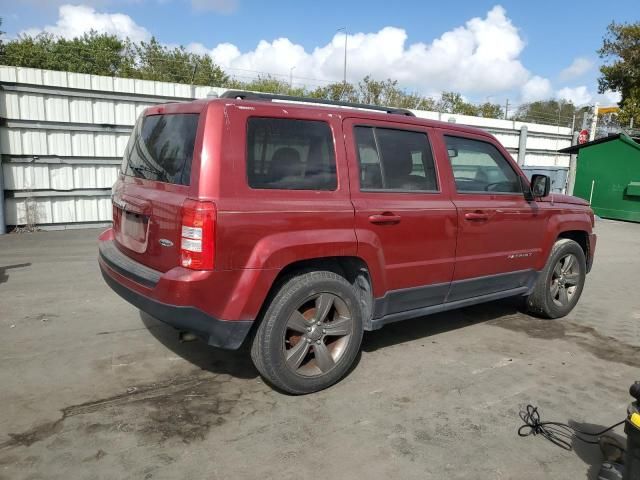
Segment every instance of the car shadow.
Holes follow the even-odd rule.
[[[518,302],[511,299],[507,299],[444,313],[404,321],[388,325],[380,330],[365,333],[361,351],[372,352],[388,346],[422,338],[428,338],[443,332],[455,330],[473,324],[492,320],[518,312]],[[238,350],[226,350],[212,347],[201,341],[181,342],[176,329],[141,311],[139,313],[141,320],[150,333],[162,344],[176,354],[201,369],[218,374],[228,374],[237,378],[252,379],[259,375],[250,358],[250,343],[247,339]],[[354,371],[361,359],[360,352],[348,372]]]
[[[574,438],[572,441],[572,446],[573,450],[583,462],[589,466],[586,479],[590,480],[597,480],[602,465],[605,460],[601,451],[599,445],[586,443]],[[583,423],[570,420],[567,423],[573,428],[588,432],[597,432],[603,430],[608,427],[596,424]],[[622,445],[626,445],[626,437],[615,432],[622,431],[623,426],[612,432],[607,432],[606,435],[619,441]],[[590,436],[585,438],[591,439]]]
[[[227,374],[237,378],[252,379],[258,377],[258,372],[253,365],[250,356],[250,347],[246,341],[238,350],[226,350],[213,347],[200,340],[181,342],[177,330],[141,311],[139,315],[143,323],[150,333],[161,343],[177,355],[201,369],[217,374]]]
[[[5,266],[0,267],[0,284],[7,282],[9,278],[9,276],[7,272],[8,270],[21,268],[28,267],[32,265],[31,262],[27,262],[29,263],[24,263]]]
[[[438,334],[466,327],[473,324],[485,322],[516,314],[522,311],[522,300],[518,298],[510,298],[440,313],[402,321],[386,325],[382,329],[369,332],[365,332],[362,348],[365,352],[372,352],[378,349],[419,339],[427,339]]]

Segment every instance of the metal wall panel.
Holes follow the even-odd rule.
[[[115,105],[115,123],[119,125],[134,125],[137,117],[136,108],[136,102],[120,102]]]
[[[3,163],[2,167],[4,176],[5,188],[14,191],[39,190],[54,190],[63,191],[85,189],[110,189],[117,178],[119,165],[114,163],[94,164],[68,164],[62,163],[50,164],[19,162]]]
[[[79,222],[105,223],[111,221],[111,201],[109,196],[79,197],[69,196],[67,197],[59,197],[27,199],[19,198],[8,198],[6,203],[7,215],[6,220],[8,225],[23,225],[29,222],[40,224],[71,224]],[[26,214],[29,208],[29,215]]]
[[[45,120],[49,121],[64,122],[70,122],[70,110],[69,99],[65,97],[55,96],[45,97]]]
[[[115,110],[113,101],[103,100],[93,100],[93,122],[99,124],[115,124]]]
[[[224,93],[223,88],[98,76],[78,73],[0,66],[0,82],[8,82],[7,90],[0,89],[0,117],[13,121],[0,127],[0,149],[6,194],[6,220],[9,225],[22,225],[28,221],[51,226],[84,223],[107,222],[111,219],[110,189],[117,176],[121,158],[129,137],[128,131],[145,108],[158,103],[203,98]],[[555,150],[571,145],[570,129],[553,126],[424,111],[413,111],[417,116],[479,127],[493,133],[516,159],[521,127],[525,124],[528,128],[526,165],[551,166],[567,166],[570,157],[556,154]],[[60,126],[69,123],[66,129]]]
[[[93,116],[92,101],[89,99],[72,98],[69,100],[70,104],[70,121],[76,123],[93,123]]]
[[[45,120],[45,109],[44,98],[45,97],[33,94],[23,94],[19,96],[19,110],[21,113],[21,117],[26,120]]]

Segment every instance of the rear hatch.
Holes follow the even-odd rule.
[[[163,107],[154,107],[138,119],[125,150],[118,182],[114,185],[113,198],[113,227],[116,245],[125,254],[139,263],[163,272],[180,265],[181,231],[182,206],[187,198],[195,193],[191,186],[191,175],[195,162],[199,161],[196,142],[200,113],[167,113]]]

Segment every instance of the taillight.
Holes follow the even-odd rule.
[[[211,202],[199,201],[188,199],[183,203],[182,210],[181,243],[181,266],[195,270],[208,270],[213,269],[215,252],[215,234],[216,212],[215,205]]]

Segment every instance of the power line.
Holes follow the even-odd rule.
[[[146,52],[141,55],[136,52],[135,46],[126,50],[133,56],[131,64],[126,62],[123,52],[98,46],[81,45],[74,45],[74,51],[61,53],[60,62],[62,66],[73,60],[91,63],[93,65],[111,65],[115,70],[110,76],[123,76],[123,78],[156,81],[172,80],[177,83],[192,84],[196,78],[204,59],[211,61],[211,67],[217,67],[227,80],[221,86],[231,80],[252,82],[272,79],[290,88],[294,85],[293,79],[302,88],[310,86],[323,87],[333,84],[343,84],[340,80],[323,79],[235,67],[221,67],[207,54],[199,54],[178,49],[164,49],[160,52]],[[549,112],[521,112],[526,121],[560,125],[569,124],[574,116],[557,115]],[[409,93],[407,89],[392,81],[392,86],[408,97],[415,97],[419,106],[428,99],[437,104],[442,98],[426,96],[415,93]],[[513,104],[507,100],[504,111],[505,118],[512,111],[517,118],[520,108],[528,104]],[[498,103],[465,100],[464,103],[477,107],[491,105],[502,109]],[[18,55],[17,60],[26,66],[33,63],[27,55]],[[176,66],[184,71],[180,72],[164,71],[153,71],[159,67],[171,68]],[[178,57],[166,57],[162,52],[169,53],[178,51]],[[55,49],[45,49],[45,53],[55,53]],[[205,75],[215,74],[216,70],[209,70]],[[95,54],[106,54],[106,58],[101,58]],[[88,72],[72,72],[77,73],[91,74]],[[4,60],[0,56],[0,63]],[[287,82],[288,77],[292,82]]]

